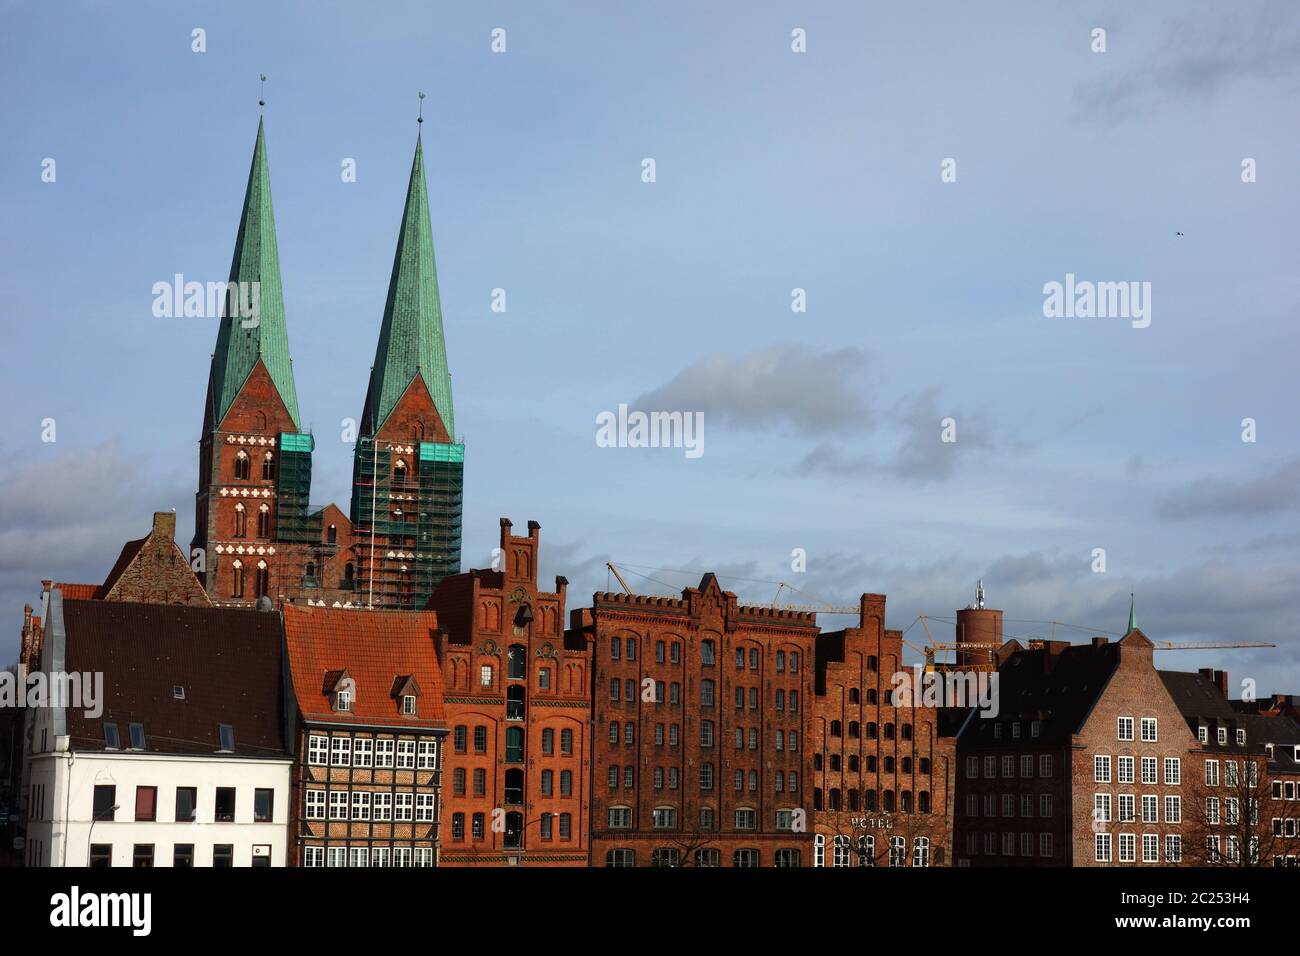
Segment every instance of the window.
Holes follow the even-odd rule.
[[[800,850],[792,848],[781,848],[776,851],[775,858],[775,866],[779,868],[800,866]]]
[[[509,727],[506,732],[506,762],[511,763],[522,763],[524,750],[524,733],[522,728],[516,727]]]
[[[1131,863],[1136,861],[1136,839],[1134,834],[1130,833],[1119,833],[1119,862],[1124,863]]]
[[[610,656],[611,660],[619,660],[621,656],[621,639],[618,637],[612,637],[610,644]]]
[[[1155,784],[1157,781],[1157,758],[1144,756],[1141,759],[1141,783],[1146,784]]]
[[[114,723],[104,721],[103,730],[105,745],[105,749],[112,750],[116,750],[120,749],[120,736],[118,726]]]
[[[196,819],[197,796],[197,789],[193,787],[178,787],[176,791],[175,822],[192,822]]]
[[[1095,858],[1096,862],[1110,862],[1111,858],[1111,835],[1107,833],[1097,833],[1095,836]]]
[[[129,733],[130,749],[135,750],[143,750],[145,747],[145,737],[143,725],[139,723],[130,723],[128,726]]]
[[[365,821],[370,819],[372,806],[372,795],[369,791],[358,790],[352,792],[351,819]]]
[[[757,818],[756,811],[752,809],[739,809],[735,811],[735,828],[739,830],[751,830],[756,828],[757,822]]]
[[[1180,785],[1181,781],[1181,769],[1180,758],[1174,757],[1168,757],[1164,759],[1164,776],[1166,785]]]
[[[236,795],[235,788],[219,787],[216,790],[215,811],[214,818],[216,822],[234,822],[235,817]]]
[[[760,855],[758,849],[747,848],[735,850],[733,854],[733,865],[738,868],[758,868],[760,865]]]
[[[888,866],[893,867],[901,867],[905,865],[907,848],[906,838],[902,836],[891,836],[889,843],[889,853]],[[1013,834],[1004,834],[1004,853],[1006,849],[1006,837],[1015,838]]]
[[[173,850],[173,868],[192,868],[194,863],[194,844],[175,844]]]
[[[487,747],[487,729],[484,725],[475,726],[474,733],[474,751],[479,754],[486,753]]]
[[[930,843],[927,837],[920,836],[915,838],[913,842],[913,854],[912,865],[915,867],[928,867],[930,858]],[[1032,837],[1031,833],[1023,836]]]
[[[116,802],[116,787],[112,785],[95,785],[93,799],[93,819],[96,821],[115,820]]]
[[[1132,756],[1119,756],[1117,759],[1117,782],[1121,784],[1131,784],[1135,782],[1135,758]]]
[[[615,806],[608,809],[608,828],[613,829],[629,829],[631,826],[631,808],[624,806]]]
[[[1109,783],[1111,780],[1111,770],[1110,757],[1107,755],[1094,755],[1094,781],[1100,783]]]
[[[1141,720],[1141,740],[1144,742],[1155,742],[1158,740],[1157,727],[1157,718],[1151,717],[1143,717]]]
[[[320,789],[306,789],[305,794],[305,802],[304,815],[307,820],[322,820],[326,818],[326,802],[325,791]]]
[[[1118,727],[1117,738],[1121,741],[1132,741],[1134,732],[1134,722],[1132,717],[1118,716]]]
[[[1044,754],[1039,756],[1039,776],[1042,778],[1051,778],[1053,775],[1053,755],[1049,754]]]
[[[1181,823],[1181,798],[1175,795],[1165,796],[1165,822],[1170,823]]]
[[[1153,823],[1158,822],[1158,799],[1156,795],[1147,794],[1142,796],[1141,800],[1142,814],[1142,822],[1147,823]]]
[[[404,695],[402,698],[402,714],[408,716],[413,716],[417,714],[416,703],[416,697],[413,695]]]
[[[635,867],[635,851],[631,849],[622,848],[609,850],[606,855],[606,867]]]
[[[91,848],[89,866],[93,868],[107,868],[112,866],[112,844],[93,844]]]
[[[392,768],[394,764],[395,742],[393,738],[379,738],[374,741],[375,755],[375,767],[380,768]]]
[[[135,816],[135,821],[156,821],[157,799],[157,786],[137,786],[135,794],[136,799]]]
[[[331,740],[331,766],[351,766],[351,738],[344,736],[333,736]]]
[[[1205,764],[1205,782],[1207,786],[1218,786],[1219,774],[1219,764],[1217,760],[1207,760]]]
[[[453,744],[455,752],[460,753],[465,753],[467,748],[467,727],[464,725],[459,725],[454,728],[453,737]]]
[[[1182,837],[1177,834],[1170,834],[1165,836],[1165,842],[1166,862],[1171,863],[1182,863]]]
[[[483,664],[480,669],[480,686],[489,687],[493,684],[493,667],[489,664]]]
[[[677,821],[677,812],[675,808],[669,807],[659,807],[654,809],[653,814],[653,826],[657,829],[676,829]]]
[[[507,678],[512,679],[522,679],[526,678],[527,658],[527,650],[524,645],[513,644],[508,648],[507,659]]]
[[[233,867],[233,845],[229,844],[216,844],[213,849],[213,868],[229,868]]]
[[[152,868],[154,860],[154,846],[151,844],[136,844],[133,848],[133,868]]]
[[[256,788],[254,799],[254,822],[272,822],[274,814],[274,790],[269,788]]]
[[[227,724],[219,724],[219,736],[220,750],[224,752],[233,752],[235,749],[235,743],[234,730],[232,726]]]

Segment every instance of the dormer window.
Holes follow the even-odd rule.
[[[349,712],[352,710],[353,696],[351,689],[340,689],[336,692],[335,701],[335,710],[339,712]]]
[[[116,750],[120,749],[120,737],[117,723],[105,722],[103,726],[105,749],[112,750]]]
[[[224,724],[219,724],[219,736],[220,750],[223,752],[233,752],[235,748],[235,744],[234,729],[232,725]]]
[[[131,723],[128,725],[130,749],[135,750],[143,750],[145,746],[145,737],[143,725],[140,723]]]
[[[416,715],[417,711],[415,695],[403,695],[401,707],[403,715],[410,716]]]
[[[1246,730],[1238,728],[1236,732],[1236,744],[1243,747],[1246,743]]]
[[[186,692],[184,686],[178,685],[174,685],[172,688],[172,698],[178,700],[186,700]]]
[[[1208,743],[1208,727],[1202,724],[1198,726],[1198,739],[1200,743]]]
[[[1219,745],[1227,745],[1227,730],[1224,726],[1217,729],[1217,741]]]

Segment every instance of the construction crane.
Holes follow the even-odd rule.
[[[623,589],[624,593],[629,594],[634,593],[621,574],[612,562],[606,562],[606,567],[613,575]]]

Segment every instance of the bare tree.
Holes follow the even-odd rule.
[[[1275,794],[1268,770],[1269,756],[1262,745],[1243,745],[1206,756],[1200,765],[1200,774],[1190,788],[1185,830],[1187,841],[1184,851],[1185,858],[1198,865],[1221,867],[1245,867],[1272,866],[1274,857],[1289,848],[1295,851],[1297,838],[1285,836],[1285,826],[1275,826],[1273,818],[1285,819],[1288,804]],[[1294,815],[1296,803],[1293,799],[1288,806]]]

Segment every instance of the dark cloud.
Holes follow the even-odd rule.
[[[5,521],[0,530],[0,614],[7,614],[10,627],[0,627],[0,661],[15,657],[23,604],[38,604],[42,579],[94,583],[103,581],[125,542],[148,534],[154,511],[176,508],[178,512],[178,534],[187,542],[193,514],[193,488],[179,471],[155,475],[149,462],[127,453],[115,440],[87,450],[61,450],[59,445],[41,446],[37,453],[0,455],[0,501],[4,502]]]
[[[1184,21],[1168,23],[1159,34],[1164,40],[1159,50],[1131,57],[1143,61],[1143,66],[1118,73],[1104,68],[1121,59],[1115,44],[1141,42],[1139,33],[1118,30],[1108,33],[1108,53],[1094,55],[1102,66],[1098,78],[1077,88],[1075,106],[1078,114],[1096,119],[1124,119],[1154,112],[1169,105],[1206,102],[1233,84],[1250,80],[1272,80],[1294,74],[1300,61],[1300,32],[1290,3],[1276,4],[1274,11],[1238,10],[1232,19],[1205,17],[1191,10]]]
[[[871,427],[872,413],[861,391],[867,365],[867,352],[854,346],[819,353],[798,344],[780,344],[741,355],[714,354],[691,364],[667,383],[638,397],[633,406],[641,410],[702,411],[710,418],[747,426],[785,425],[815,434]]]
[[[1294,509],[1300,502],[1300,457],[1281,464],[1262,476],[1242,481],[1219,479],[1200,479],[1156,502],[1156,511],[1160,517],[1171,520],[1181,520],[1205,517],[1260,516]]]

